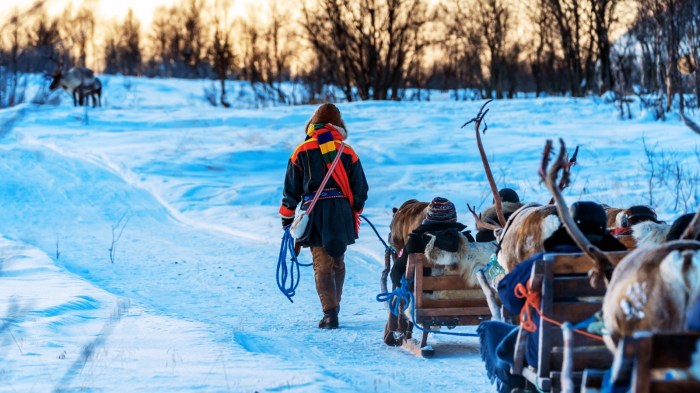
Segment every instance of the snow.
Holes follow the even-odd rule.
[[[384,305],[376,302],[384,248],[365,223],[359,241],[346,253],[347,275],[340,317],[341,329],[326,332],[315,327],[321,315],[311,268],[304,268],[294,304],[287,301],[274,284],[281,229],[277,212],[287,157],[302,138],[303,127],[315,106],[255,108],[247,101],[234,109],[212,108],[203,100],[203,90],[211,82],[105,77],[104,108],[87,110],[72,107],[67,95],[60,106],[25,105],[0,111],[0,227],[0,376],[3,391],[88,390],[92,391],[387,392],[401,387],[419,391],[490,391],[476,338],[430,335],[437,357],[428,360],[383,344],[382,335],[387,314]],[[671,153],[686,165],[696,165],[697,136],[676,120],[655,123],[644,117],[621,122],[612,105],[590,99],[548,98],[492,102],[487,119],[489,128],[483,138],[499,186],[515,187],[523,200],[545,202],[550,198],[536,176],[545,139],[563,137],[569,146],[582,146],[572,185],[566,193],[568,202],[589,198],[618,207],[649,201],[644,145]],[[459,129],[484,102],[456,102],[438,98],[430,102],[368,102],[339,104],[349,130],[349,143],[359,154],[371,185],[366,214],[385,238],[393,207],[410,198],[427,201],[440,194],[456,203],[462,221],[473,227],[465,203],[483,207],[491,200],[471,127]],[[680,213],[671,189],[658,188],[653,200],[661,218],[671,220]],[[691,194],[685,202],[694,210],[697,196]],[[454,331],[473,332],[475,328],[461,327]],[[311,261],[306,250],[301,262]]]

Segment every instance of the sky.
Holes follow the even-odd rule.
[[[127,12],[130,7],[143,25],[148,25],[152,19],[153,11],[159,6],[168,6],[182,2],[175,0],[103,0],[98,2],[98,15],[102,18],[107,19],[122,18]],[[33,2],[32,0],[4,0],[0,2],[0,20],[13,11],[14,7],[19,7],[20,10],[29,8]],[[270,0],[233,0],[232,10],[233,14],[242,12],[248,4],[266,2]],[[68,0],[47,0],[47,7],[51,13],[57,13],[64,9],[66,5],[72,1]],[[80,0],[73,0],[72,3],[76,7],[82,3]]]

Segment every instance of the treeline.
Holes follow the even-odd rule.
[[[130,11],[121,21],[101,21],[94,13],[97,0],[86,0],[77,8],[68,7],[58,16],[49,16],[40,1],[31,11],[17,12],[3,24],[0,66],[6,71],[51,72],[60,65],[84,65],[103,72],[154,77],[210,78],[221,82],[217,101],[228,106],[226,80],[246,80],[264,89],[272,99],[286,102],[283,82],[294,81],[308,88],[308,101],[323,100],[338,90],[345,100],[422,98],[424,89],[451,90],[455,99],[485,98],[512,98],[522,91],[538,95],[609,95],[623,103],[626,96],[637,95],[666,112],[679,101],[681,106],[696,106],[700,83],[696,67],[700,58],[700,0],[441,0],[307,0],[286,8],[274,1],[247,10],[243,15],[231,15],[228,0],[187,0],[173,7],[158,7],[149,26],[143,26]]]

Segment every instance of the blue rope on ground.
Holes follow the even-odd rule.
[[[390,302],[389,307],[393,315],[398,316],[398,312],[404,312],[410,306],[412,308],[411,315],[411,321],[418,330],[429,333],[468,337],[479,337],[478,333],[465,333],[447,332],[436,330],[425,329],[416,322],[415,307],[415,299],[410,287],[413,281],[413,280],[408,281],[402,276],[400,287],[391,292],[378,294],[375,299],[379,302]],[[402,299],[405,305],[401,306]],[[392,303],[395,298],[397,300],[392,304]]]
[[[392,253],[396,253],[396,251],[393,247],[388,245],[380,235],[375,227],[366,216],[362,215],[358,216],[368,223],[384,246],[385,250],[389,250]]]
[[[294,249],[294,240],[290,232],[289,225],[284,230],[281,244],[276,273],[277,285],[280,291],[287,297],[289,301],[293,303],[292,297],[294,296],[300,280],[300,266],[309,267],[312,263],[306,264],[300,263]],[[290,261],[290,266],[287,265],[287,254],[291,254]],[[289,286],[286,285],[289,278]]]

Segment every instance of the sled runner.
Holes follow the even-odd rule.
[[[434,272],[443,269],[433,264],[422,254],[409,254],[406,274],[406,278],[414,280],[413,290],[415,301],[415,322],[426,330],[436,327],[477,326],[483,321],[491,319],[491,313],[486,300],[479,286],[471,287],[462,275],[452,274],[446,270],[444,275],[430,276],[424,274],[424,268],[430,268]],[[426,357],[432,357],[434,353],[433,347],[426,345],[429,332],[423,331],[421,341],[409,339],[404,342],[404,346],[416,354]],[[447,299],[439,299],[440,291],[450,291]]]
[[[588,319],[601,309],[605,288],[592,288],[587,274],[593,263],[586,254],[546,254],[543,259],[535,262],[530,279],[530,292],[540,292],[540,312],[551,320],[562,322],[567,321],[574,323]],[[561,388],[562,365],[564,358],[564,347],[562,332],[560,326],[549,322],[544,318],[540,318],[536,333],[530,333],[521,326],[518,335],[514,356],[514,366],[511,373],[521,375],[542,391],[560,392]],[[612,364],[612,356],[603,342],[574,332],[572,346],[570,351],[573,364],[571,377],[575,386],[580,386],[583,369],[589,367],[606,367]],[[529,334],[538,334],[538,365],[524,366],[527,340]],[[628,252],[610,252],[606,254],[616,265]],[[586,327],[574,327],[585,331]]]

